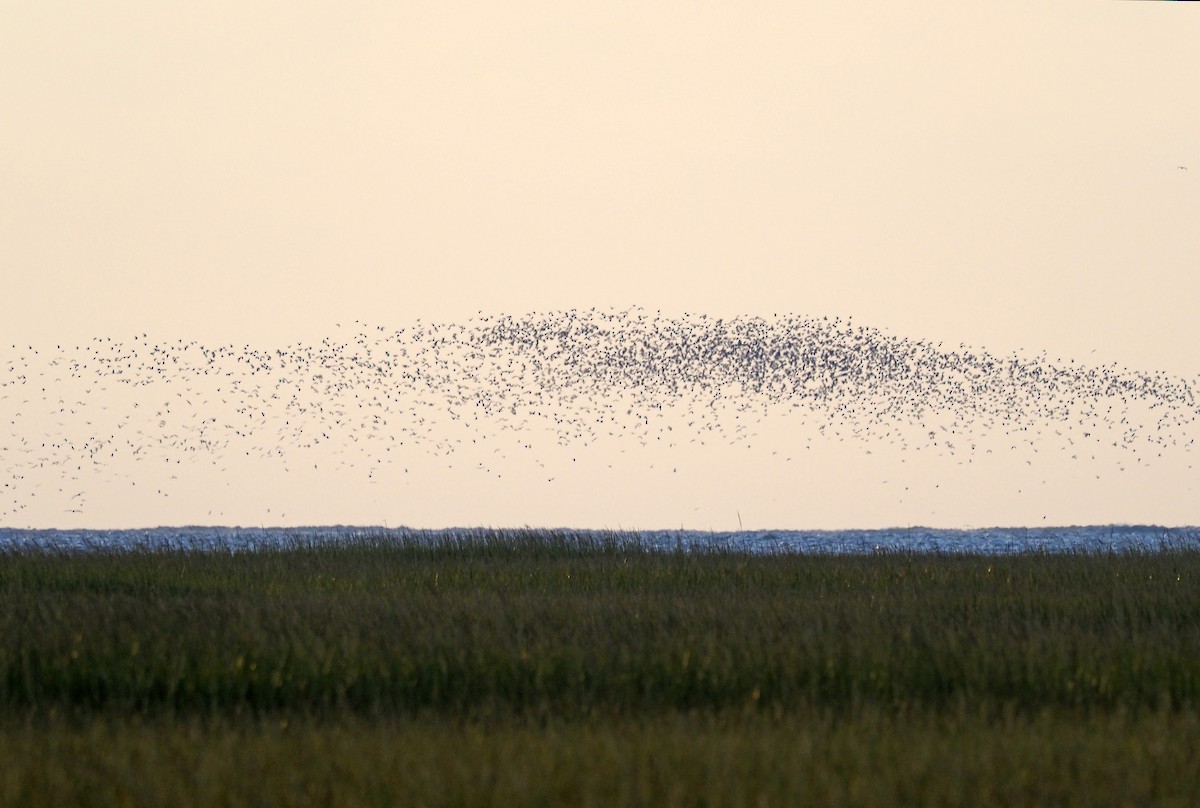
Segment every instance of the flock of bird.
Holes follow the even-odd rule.
[[[1127,454],[1131,462],[1149,463],[1162,454],[1193,449],[1200,407],[1196,379],[1038,356],[994,355],[986,351],[898,337],[838,319],[801,317],[719,319],[701,315],[670,317],[638,309],[605,312],[593,309],[515,316],[484,316],[459,324],[416,323],[400,329],[355,323],[318,342],[273,348],[210,346],[195,341],[97,338],[79,346],[0,345],[0,522],[16,520],[39,497],[56,497],[64,513],[86,513],[89,481],[98,473],[139,483],[138,469],[204,462],[219,469],[235,461],[317,466],[331,458],[371,479],[384,464],[404,464],[409,457],[449,458],[467,447],[491,449],[476,465],[482,473],[503,474],[510,454],[535,434],[567,446],[625,440],[629,447],[748,442],[763,419],[788,418],[869,450],[876,444],[969,457],[1005,443],[1056,447],[1075,459],[1099,448]]]

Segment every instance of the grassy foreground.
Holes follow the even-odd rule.
[[[1114,555],[942,556],[893,554],[850,557],[650,552],[618,537],[603,542],[562,534],[504,533],[428,547],[397,534],[343,545],[233,554],[177,551],[77,554],[9,552],[0,561],[0,805],[549,805],[1042,804],[1051,805],[1190,805],[1200,782],[1200,549]]]

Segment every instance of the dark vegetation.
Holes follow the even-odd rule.
[[[0,804],[96,804],[795,804],[802,802],[873,804],[1188,804],[1200,785],[1200,549],[1183,546],[1151,553],[1107,554],[822,556],[650,551],[628,536],[603,538],[531,531],[468,535],[432,546],[402,535],[255,552],[143,551],[74,553],[14,551],[0,557]]]

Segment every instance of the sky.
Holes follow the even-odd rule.
[[[237,2],[83,4],[47,1],[0,4],[0,341],[9,349],[139,335],[263,347],[318,340],[354,320],[398,329],[414,322],[463,322],[483,314],[640,307],[669,314],[837,316],[907,337],[1200,377],[1195,301],[1200,299],[1200,65],[1194,54],[1200,13],[1188,5],[1093,0],[873,3],[792,2],[430,3]],[[682,510],[635,501],[648,484],[627,488],[593,475],[550,508],[541,489],[483,490],[470,508],[431,488],[424,522],[617,522],[622,513],[583,505],[598,489],[629,502],[625,526],[671,527]],[[1035,521],[1043,508],[976,507],[966,493],[951,517],[872,506],[803,512],[762,501],[756,525],[809,527],[947,520],[954,524]],[[1192,506],[1124,497],[1108,489],[1078,494],[1063,520],[1200,519]],[[758,502],[764,485],[781,485],[777,471],[750,464],[731,478],[702,475],[670,494],[676,499],[739,488],[708,523],[728,527],[736,501]],[[204,519],[200,481],[191,507],[140,512],[145,503],[121,501],[87,518],[108,524]],[[325,511],[309,510],[299,519],[403,521],[405,508],[364,507],[349,489]],[[224,512],[224,519],[267,520],[249,500]],[[846,490],[861,473],[855,461],[838,472]],[[46,510],[37,524],[77,519]],[[312,498],[280,490],[279,503]],[[525,511],[510,504],[524,490]]]

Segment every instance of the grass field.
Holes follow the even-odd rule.
[[[473,536],[434,547],[395,535],[352,543],[233,554],[137,551],[75,554],[9,551],[0,561],[0,805],[557,805],[1034,804],[1057,805],[1191,805],[1200,784],[1200,549],[1184,547],[1140,554],[979,556],[912,555],[822,556],[649,552],[620,537],[599,541],[573,535],[529,532]]]

